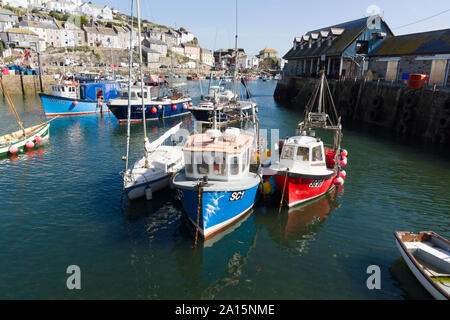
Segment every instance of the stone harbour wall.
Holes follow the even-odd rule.
[[[373,125],[384,130],[389,129],[397,136],[414,137],[425,143],[431,142],[437,144],[450,145],[450,91],[430,88],[412,89],[405,85],[386,83],[375,81],[345,81],[329,80],[330,87],[338,113],[342,118],[343,125],[350,122],[361,122]],[[313,78],[291,78],[279,82],[274,93],[275,100],[280,103],[295,108],[304,108],[309,99],[318,80]]]

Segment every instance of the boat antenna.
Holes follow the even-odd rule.
[[[236,88],[237,90],[237,61],[238,57],[237,55],[238,51],[237,47],[238,43],[238,0],[236,0],[236,25],[235,44],[235,52],[234,71],[234,100],[237,101]]]
[[[149,144],[148,137],[147,139],[146,124],[146,119],[145,115],[146,111],[144,99],[143,74],[142,66],[143,62],[142,54],[141,31],[141,24],[140,11],[139,0],[136,0],[137,4],[137,9],[138,31],[139,54],[140,64],[139,68],[140,76],[140,86],[141,90],[142,112],[142,116],[144,135],[145,162],[145,168],[149,167],[148,155],[147,144]],[[149,93],[150,95],[150,90]]]
[[[216,96],[217,92],[215,89],[214,94],[214,105],[213,122],[213,129],[216,130],[217,128],[217,103]]]
[[[23,132],[23,135],[26,136],[26,133],[22,122],[15,108],[11,98],[9,95],[9,94],[3,81],[2,77],[0,77],[1,84],[4,95],[6,96],[11,108],[13,111],[18,122],[19,126]]]
[[[129,61],[129,68],[128,91],[128,98],[127,121],[127,135],[126,158],[126,165],[125,172],[129,171],[128,170],[129,147],[130,141],[130,129],[131,120],[130,122],[131,115],[131,97],[132,75],[132,68],[133,46],[133,8],[134,0],[131,0],[131,21],[130,25],[131,29],[130,34],[130,38]]]

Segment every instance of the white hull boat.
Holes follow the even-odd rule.
[[[170,178],[184,167],[184,158],[182,146],[173,146],[161,145],[164,141],[174,133],[179,130],[181,123],[169,130],[159,138],[150,144],[146,145],[148,161],[148,165],[146,168],[146,162],[145,155],[135,163],[133,167],[125,173],[124,180],[125,191],[129,199],[132,200],[145,196],[147,200],[151,200],[153,192],[159,191],[169,186]]]
[[[432,231],[425,231],[416,235],[408,232],[395,232],[396,244],[403,258],[414,275],[428,292],[437,300],[450,300],[450,242]]]

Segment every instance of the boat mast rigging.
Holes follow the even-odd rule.
[[[236,25],[235,44],[234,71],[234,90],[233,95],[234,93],[234,99],[236,103],[237,101],[237,69],[238,51],[237,47],[238,43],[238,0],[236,0]]]
[[[144,97],[144,89],[142,64],[143,64],[142,52],[141,33],[141,24],[140,11],[139,0],[136,0],[137,4],[137,10],[138,32],[139,53],[140,65],[139,67],[140,77],[141,99],[142,103],[142,116],[144,135],[145,162],[145,168],[149,168],[148,153],[149,153],[147,145],[149,144],[149,141],[147,137],[146,126],[146,120],[145,113],[146,111]],[[150,95],[150,90],[149,93]]]
[[[7,90],[2,78],[0,76],[1,87],[2,85],[2,90],[5,96],[6,96],[11,108],[12,109],[14,113],[20,128],[23,132],[23,135],[26,136],[26,134],[25,129],[21,120],[15,108],[11,98]]]
[[[126,165],[125,172],[128,172],[129,156],[130,131],[131,122],[130,117],[131,119],[131,97],[132,75],[132,67],[133,45],[133,6],[134,0],[131,0],[131,8],[130,37],[129,61],[129,68],[128,91],[128,97],[127,120],[127,136],[126,159]],[[124,182],[125,184],[125,179]]]

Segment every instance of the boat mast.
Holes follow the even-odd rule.
[[[323,93],[324,81],[324,73],[322,73],[321,76],[320,85],[320,89],[318,105],[318,112],[321,113],[322,111],[323,96],[324,92]]]
[[[144,99],[143,75],[142,66],[143,62],[142,55],[141,32],[141,24],[140,11],[139,0],[135,0],[137,1],[137,9],[138,31],[138,36],[139,50],[140,68],[139,66],[140,74],[140,84],[141,90],[142,112],[142,117],[144,134],[145,152],[145,167],[148,168],[149,166],[148,156],[148,152],[146,146],[147,143],[149,143],[147,136],[146,129],[146,120],[145,113],[146,111]],[[150,90],[149,93],[150,95]]]
[[[237,77],[237,58],[238,60],[237,54],[238,48],[237,50],[238,40],[238,1],[236,0],[236,25],[235,44],[235,52],[234,71],[234,100],[237,101]]]
[[[0,77],[1,87],[2,85],[2,90],[5,95],[6,96],[11,108],[13,111],[18,122],[19,126],[23,132],[24,138],[26,135],[26,133],[22,122],[17,112],[11,99],[4,83],[2,77]]]
[[[130,128],[131,120],[130,122],[131,114],[131,97],[132,75],[132,67],[133,45],[133,6],[134,0],[131,0],[131,17],[130,27],[131,29],[130,34],[130,38],[129,61],[129,68],[128,91],[128,98],[127,121],[127,137],[126,160],[126,167],[125,172],[129,171],[128,170],[129,147],[130,139]]]

